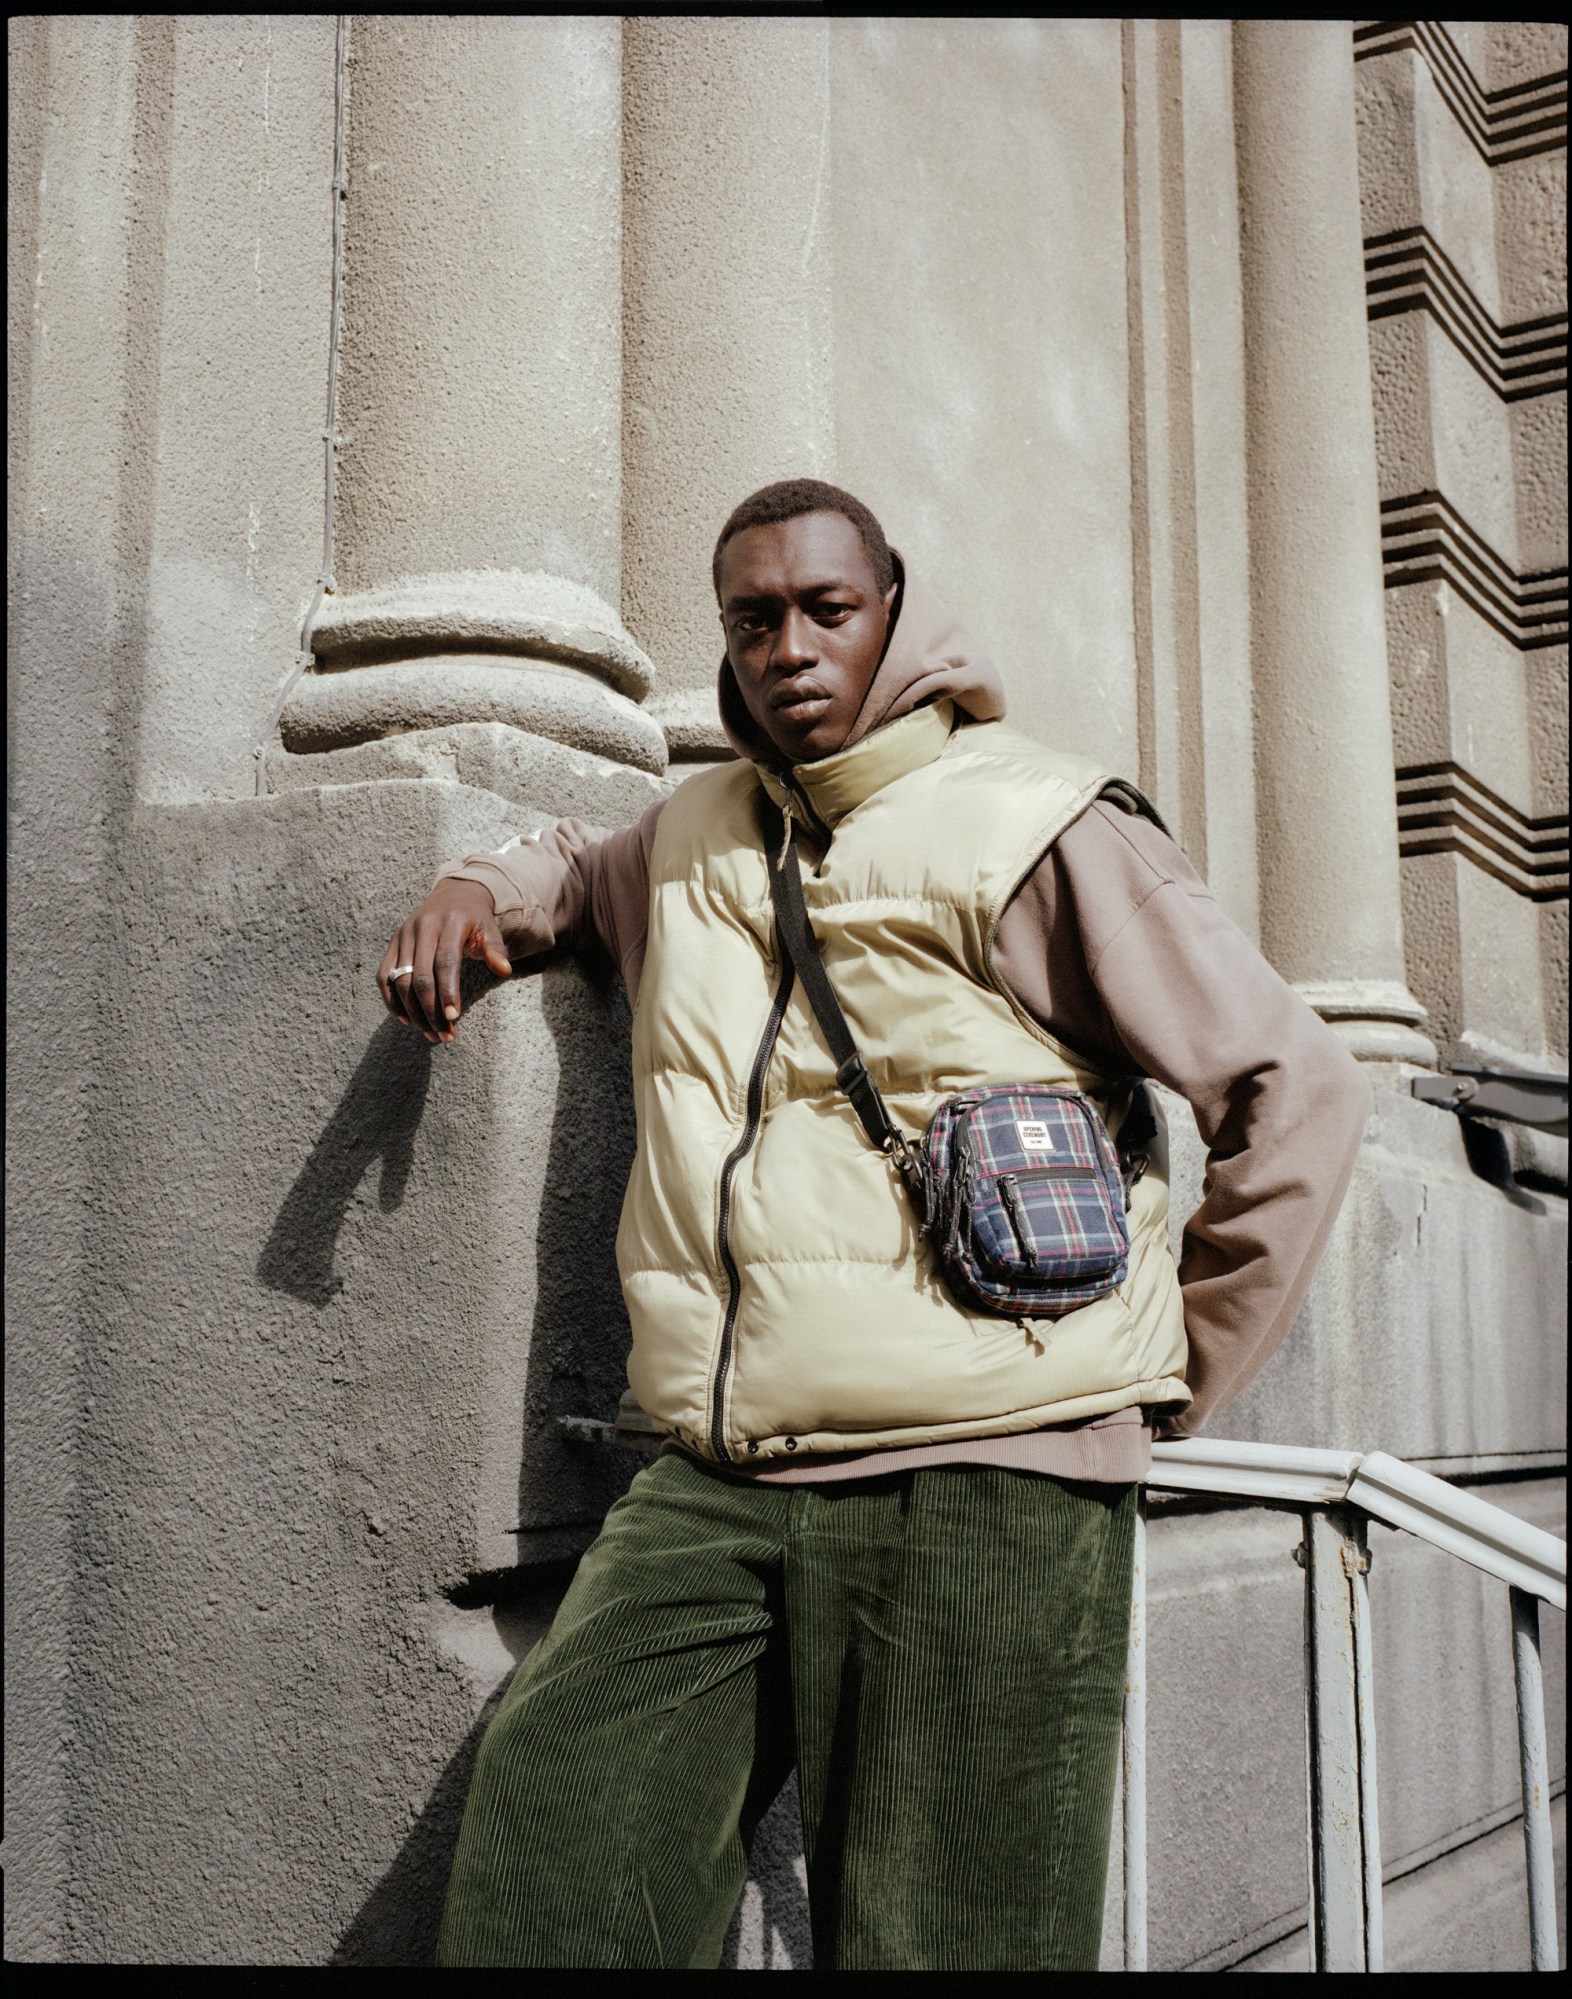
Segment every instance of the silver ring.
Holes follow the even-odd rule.
[[[390,983],[408,974],[412,974],[415,968],[413,962],[402,966],[396,967],[388,974]]]

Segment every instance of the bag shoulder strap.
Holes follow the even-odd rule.
[[[798,975],[835,1061],[837,1085],[847,1096],[872,1145],[895,1160],[923,1227],[927,1227],[935,1208],[936,1193],[925,1159],[892,1121],[883,1097],[865,1064],[826,971],[806,907],[792,820],[766,798],[766,862],[780,943]],[[1150,1099],[1140,1078],[1132,1078],[1128,1086],[1133,1097],[1116,1146],[1128,1205],[1133,1185],[1147,1167],[1147,1147],[1157,1131]]]
[[[806,908],[793,827],[788,823],[778,850],[772,834],[767,844],[766,855],[778,932],[784,950],[801,981],[836,1064],[836,1082],[849,1099],[869,1139],[879,1151],[898,1155],[905,1143],[867,1069],[826,972]],[[781,818],[771,802],[778,826]]]
[[[1168,837],[1173,838],[1171,830],[1155,806],[1133,785],[1121,778],[1111,778],[1104,785],[1098,797],[1111,800],[1132,816],[1144,816]]]

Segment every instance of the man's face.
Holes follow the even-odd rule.
[[[726,543],[719,562],[721,613],[729,660],[746,707],[761,730],[790,763],[812,761],[840,750],[859,712],[883,652],[896,585],[881,594],[860,534],[846,516],[827,510],[742,530]]]

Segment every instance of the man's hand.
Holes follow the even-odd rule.
[[[422,1032],[429,1043],[451,1042],[460,1012],[460,966],[463,958],[481,959],[498,978],[507,978],[512,970],[489,892],[475,881],[449,880],[441,881],[424,902],[395,932],[376,974],[382,998],[394,1016]]]

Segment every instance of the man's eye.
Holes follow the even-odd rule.
[[[820,605],[814,614],[820,622],[838,622],[850,615],[854,607],[843,604]]]

